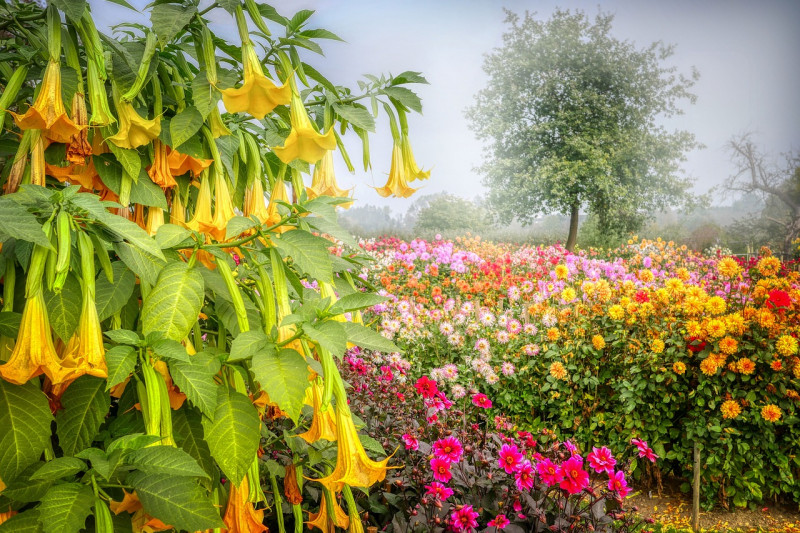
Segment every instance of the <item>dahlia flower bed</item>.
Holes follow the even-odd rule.
[[[607,252],[592,250],[571,254],[559,247],[529,247],[487,243],[468,238],[455,241],[387,240],[362,242],[362,247],[376,258],[377,267],[361,275],[381,288],[388,301],[373,307],[367,317],[379,323],[383,334],[405,350],[411,380],[426,375],[455,402],[469,396],[471,389],[487,394],[495,402],[487,414],[503,417],[527,431],[549,430],[588,449],[602,445],[621,451],[634,439],[646,440],[660,459],[656,464],[637,456],[632,462],[633,476],[642,486],[660,488],[664,474],[686,481],[691,475],[692,450],[696,442],[702,449],[702,492],[705,505],[742,506],[768,500],[800,503],[800,473],[798,408],[800,381],[798,350],[800,280],[793,264],[783,264],[764,249],[761,256],[745,263],[732,257],[702,255],[667,242],[630,240],[626,246]]]

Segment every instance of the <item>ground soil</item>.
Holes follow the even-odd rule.
[[[790,533],[800,533],[800,513],[797,508],[791,508],[786,506],[765,504],[757,510],[738,509],[731,511],[719,508],[709,512],[701,510],[700,525],[703,530],[755,532]],[[677,529],[691,530],[691,495],[682,493],[678,490],[665,488],[660,497],[654,492],[642,491],[628,500],[629,505],[639,506],[639,515],[655,519],[657,523]]]

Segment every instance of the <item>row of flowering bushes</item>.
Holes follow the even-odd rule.
[[[605,446],[592,448],[585,456],[571,440],[559,441],[552,431],[514,431],[511,423],[500,415],[490,416],[494,402],[485,394],[472,389],[468,394],[450,398],[427,375],[410,382],[406,373],[411,365],[397,354],[387,356],[354,348],[345,359],[344,377],[353,387],[351,397],[367,434],[381,438],[381,443],[365,437],[366,446],[396,450],[386,480],[359,499],[359,503],[368,513],[369,521],[383,531],[404,532],[537,531],[647,531],[645,524],[624,502],[631,490],[627,481],[632,454],[655,462],[656,455],[646,442],[635,439],[616,456]]]
[[[747,264],[730,257],[704,256],[663,241],[632,242],[610,253],[592,250],[571,254],[559,247],[516,247],[466,238],[457,242],[385,239],[362,244],[377,260],[378,268],[364,273],[390,300],[373,308],[371,318],[381,323],[383,334],[404,348],[412,366],[411,375],[428,375],[455,399],[474,387],[495,399],[495,412],[532,431],[547,427],[588,447],[602,443],[619,450],[633,438],[646,439],[664,460],[657,468],[639,461],[632,464],[638,480],[660,486],[662,473],[690,478],[693,445],[701,445],[704,502],[740,506],[776,498],[800,503],[800,473],[798,408],[800,381],[797,334],[800,330],[800,279],[795,271],[766,251]]]

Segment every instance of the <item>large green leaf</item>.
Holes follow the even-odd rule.
[[[74,475],[86,469],[86,464],[79,459],[72,457],[59,457],[47,462],[38,469],[30,478],[32,480],[49,480],[51,481]]]
[[[274,402],[296,422],[302,409],[305,392],[309,385],[308,376],[308,366],[304,356],[292,349],[284,349],[276,353],[274,349],[266,349],[255,354],[252,361],[252,370],[255,378],[260,384],[262,389],[268,392],[270,400]]]
[[[52,486],[53,481],[48,479],[40,480],[31,480],[30,476],[43,466],[44,462],[40,461],[36,461],[23,471],[16,479],[8,484],[7,488],[3,490],[2,494],[3,498],[7,498],[16,502],[27,503],[37,502],[41,500],[46,492]]]
[[[110,399],[105,387],[106,380],[87,375],[79,378],[71,384],[62,397],[61,402],[64,409],[56,415],[56,424],[60,447],[66,456],[72,456],[91,445],[110,408]]]
[[[172,118],[169,126],[173,149],[177,149],[185,142],[197,133],[204,122],[204,118],[200,111],[192,106],[188,106]]]
[[[159,273],[164,267],[166,263],[164,259],[144,251],[133,245],[123,242],[115,242],[113,245],[115,251],[120,258],[133,272],[150,285],[154,285],[157,281]]]
[[[295,230],[283,234],[279,237],[272,240],[283,257],[291,257],[298,269],[309,276],[323,282],[331,282],[333,277],[331,263],[328,251],[328,247],[332,244],[328,240],[313,235],[307,231]]]
[[[165,224],[158,228],[155,238],[157,242],[162,249],[166,249],[181,245],[187,245],[191,246],[193,242],[191,239],[192,233],[190,230],[174,224]]]
[[[31,509],[13,516],[6,521],[0,524],[0,533],[40,533],[43,531],[40,519],[40,514],[38,509]]]
[[[33,381],[21,386],[11,384],[0,378],[0,450],[0,479],[7,482],[12,480],[26,468],[37,460],[49,441],[52,416],[47,398]]]
[[[214,356],[205,352],[200,352],[188,358],[188,361],[170,360],[169,365],[170,373],[174,382],[187,397],[192,404],[197,407],[205,414],[210,417],[214,416],[217,403],[217,391],[218,385],[214,382],[214,377],[219,370],[219,360]]]
[[[125,462],[136,467],[136,469],[147,473],[189,477],[210,477],[189,454],[181,449],[170,446],[154,446],[140,449],[128,454]]]
[[[161,333],[164,337],[177,341],[183,340],[196,322],[202,306],[204,297],[204,285],[203,278],[198,269],[190,268],[188,264],[181,262],[174,262],[168,264],[159,274],[157,283],[144,301],[142,309],[143,331],[145,335],[156,332]]]
[[[240,333],[231,343],[231,349],[227,362],[234,362],[251,358],[255,354],[266,347],[268,339],[263,331],[257,329]]]
[[[38,244],[47,248],[52,248],[52,245],[42,229],[42,224],[39,223],[34,215],[28,212],[25,207],[15,202],[14,198],[17,193],[0,197],[0,242],[3,242],[10,238],[28,241]]]
[[[184,408],[173,412],[173,425],[174,437],[177,445],[195,459],[196,461],[209,476],[215,478],[219,475],[218,470],[212,458],[207,444],[204,439],[204,432],[201,420],[202,417],[197,410],[189,408]]]
[[[385,353],[392,353],[402,351],[394,343],[373,330],[360,324],[352,323],[343,323],[347,332],[347,340],[352,343],[366,349],[373,350]]]
[[[204,118],[207,117],[220,97],[220,93],[211,85],[207,78],[206,70],[201,70],[191,82],[192,96],[194,105]]]
[[[99,319],[102,321],[108,318],[121,309],[128,301],[135,287],[135,275],[120,261],[112,262],[113,282],[109,282],[105,274],[101,272],[96,280],[95,293],[95,300]]]
[[[133,486],[146,512],[154,517],[172,525],[179,530],[196,531],[224,527],[218,511],[213,505],[210,497],[205,493],[194,479],[185,477],[162,474],[150,474],[142,472],[135,472],[126,477],[126,482]]]
[[[82,303],[82,293],[80,285],[74,275],[69,274],[61,291],[57,293],[46,290],[44,295],[51,326],[61,340],[66,343],[70,338],[78,325]]]
[[[398,101],[402,104],[411,109],[420,113],[422,112],[422,106],[421,99],[412,91],[404,87],[396,87],[385,87],[381,92]]]
[[[171,4],[163,3],[154,6],[151,12],[150,20],[154,31],[162,43],[170,42],[177,35],[179,31],[189,23],[197,11],[195,6],[188,6],[177,4]]]
[[[17,336],[21,322],[21,313],[10,311],[3,312],[0,312],[0,335],[12,338]]]
[[[124,345],[119,345],[109,349],[106,353],[106,359],[108,370],[107,384],[106,387],[107,390],[116,385],[123,382],[133,371],[135,367],[137,359],[135,350],[132,346]]]
[[[163,209],[167,209],[168,205],[162,189],[150,179],[148,175],[141,169],[131,166],[129,170],[138,170],[138,179],[131,184],[130,197],[131,202]],[[100,177],[105,185],[115,194],[119,194],[122,186],[123,170],[123,164],[110,154],[94,155],[94,162]],[[129,150],[122,150],[123,154],[130,155],[132,165],[139,161],[139,157],[137,152]]]
[[[52,486],[45,495],[39,508],[42,518],[43,529],[45,533],[77,533],[84,528],[86,519],[91,512],[94,500],[92,490],[89,486],[78,483],[67,483]]]
[[[342,323],[334,320],[329,320],[324,322],[314,324],[304,323],[303,328],[304,333],[315,342],[335,355],[342,357],[346,349],[347,339],[347,333]]]
[[[233,484],[237,485],[241,482],[252,463],[259,445],[261,423],[257,411],[248,397],[225,386],[219,386],[217,404],[213,419],[203,419],[205,438],[212,456],[228,478]]]
[[[386,301],[388,298],[372,293],[366,293],[356,292],[344,296],[336,302],[330,309],[331,314],[340,314],[346,312],[368,308]]]
[[[366,108],[353,105],[345,106],[347,105],[333,104],[333,109],[340,117],[354,125],[364,130],[375,132],[375,121],[371,113]]]

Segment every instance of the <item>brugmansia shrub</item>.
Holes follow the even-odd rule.
[[[331,84],[306,58],[321,51],[319,39],[339,39],[329,31],[309,26],[310,10],[286,18],[270,5],[226,0],[199,11],[197,1],[159,1],[148,6],[152,27],[124,23],[113,38],[102,34],[84,0],[55,0],[44,9],[35,3],[12,1],[0,6],[0,99],[2,194],[0,201],[2,300],[0,335],[0,531],[76,532],[88,526],[99,532],[185,530],[265,531],[267,523],[300,531],[306,518],[297,495],[303,483],[325,488],[327,495],[351,494],[350,487],[368,487],[386,476],[387,459],[374,460],[365,455],[336,365],[349,343],[386,352],[397,348],[362,322],[359,310],[381,301],[358,276],[364,259],[336,222],[336,207],[351,202],[333,176],[333,151],[353,169],[342,139],[348,131],[361,140],[364,167],[369,166],[369,137],[379,110],[389,115],[395,145],[389,181],[380,193],[405,197],[414,191],[407,182],[428,177],[416,164],[409,144],[406,113],[422,109],[419,98],[406,85],[426,81],[416,72],[359,81],[359,92]],[[207,23],[226,18],[236,22],[240,40],[226,43]],[[334,255],[323,233],[343,239]],[[349,528],[359,532],[361,522],[355,514]]]
[[[448,397],[427,375],[411,382],[406,374],[411,365],[397,354],[385,356],[356,348],[346,358],[345,378],[354,388],[352,395],[358,416],[365,421],[368,433],[382,439],[376,446],[394,450],[400,466],[390,471],[383,483],[374,485],[369,495],[356,501],[369,511],[370,520],[382,531],[465,532],[477,530],[517,532],[530,531],[640,531],[642,523],[625,503],[625,498],[631,491],[627,481],[629,459],[614,455],[607,447],[596,447],[583,454],[570,440],[560,442],[551,431],[541,430],[534,435],[526,431],[514,431],[512,425],[502,415],[488,416],[493,403],[486,394],[457,389]],[[646,443],[636,440],[636,455],[656,460],[655,456]]]
[[[800,399],[800,312],[800,275],[766,251],[750,263],[741,263],[733,258],[693,253],[664,242],[634,242],[610,252],[591,250],[570,255],[559,247],[513,247],[470,239],[459,242],[394,241],[364,243],[381,266],[367,278],[382,286],[390,301],[371,310],[381,321],[384,335],[406,349],[414,377],[426,373],[452,394],[474,387],[493,397],[497,411],[530,430],[546,427],[585,446],[606,445],[617,451],[633,438],[646,439],[662,458],[656,469],[647,461],[633,463],[638,480],[659,482],[661,472],[690,479],[694,443],[702,447],[702,487],[705,503],[741,506],[776,499],[800,503],[799,407]]]

